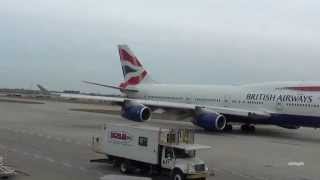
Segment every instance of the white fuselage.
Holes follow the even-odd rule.
[[[316,86],[320,84],[312,82],[308,83],[302,82],[280,82],[278,83],[270,83],[246,85],[225,86],[215,85],[206,86],[202,85],[180,85],[158,84],[141,84],[135,87],[139,92],[139,93],[128,94],[129,97],[157,101],[176,102],[192,104],[209,107],[224,107],[263,111],[271,114],[275,114],[297,116],[320,117],[320,91],[305,91],[288,89],[284,89],[284,87]]]

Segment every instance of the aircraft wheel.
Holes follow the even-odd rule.
[[[255,133],[255,126],[251,125],[249,127],[249,132],[253,133],[254,131]]]
[[[247,132],[248,130],[248,125],[241,125],[241,131],[243,132]]]
[[[241,126],[241,131],[245,132],[246,133],[251,133],[255,132],[255,126],[251,125],[248,125],[246,124]]]
[[[225,128],[223,130],[224,132],[228,132],[233,130],[233,126],[230,124],[226,124]]]

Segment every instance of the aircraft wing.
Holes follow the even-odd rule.
[[[141,104],[145,105],[153,109],[175,110],[178,110],[188,112],[188,111],[193,112],[198,108],[204,108],[208,110],[216,112],[221,114],[246,117],[262,118],[266,118],[270,117],[270,113],[269,112],[261,111],[252,111],[243,109],[235,108],[224,107],[214,106],[204,106],[193,104],[182,103],[178,103],[159,101],[146,100],[136,99],[126,99],[129,100],[134,101]]]
[[[109,85],[105,84],[98,83],[87,81],[82,81],[85,83],[98,86],[106,87],[108,88],[120,90],[122,92],[138,92],[138,90],[125,88],[120,87],[116,86]]]
[[[65,94],[61,97],[73,98],[82,99],[87,99],[100,100],[121,106],[122,105],[127,101],[132,101],[149,107],[154,111],[158,109],[162,109],[166,111],[178,111],[193,114],[196,110],[198,108],[204,108],[210,111],[216,112],[221,114],[245,117],[260,118],[266,118],[270,117],[270,112],[262,111],[264,110],[258,111],[254,111],[243,109],[238,108],[234,108],[215,106],[202,106],[194,104],[182,103],[167,102],[163,101],[158,101],[139,99],[134,99],[118,97],[113,97],[91,96],[81,95],[71,94]]]
[[[63,93],[61,95],[62,98],[71,98],[69,99],[73,98],[76,99],[97,100],[104,101],[112,103],[121,103],[118,105],[121,105],[124,101],[125,98],[115,97],[96,96],[90,95],[75,94],[71,94]]]

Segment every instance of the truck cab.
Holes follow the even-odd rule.
[[[161,162],[161,166],[163,169],[167,169],[170,173],[171,177],[175,180],[190,179],[195,179],[200,178],[205,179],[208,173],[208,168],[205,163],[205,162],[196,157],[196,153],[198,150],[211,148],[208,146],[197,145],[191,144],[193,145],[183,144],[185,145],[178,144],[180,145],[168,145],[162,146]]]

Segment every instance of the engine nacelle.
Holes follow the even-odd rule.
[[[125,104],[122,108],[121,112],[121,116],[129,120],[140,122],[146,121],[150,119],[151,117],[152,112],[151,112],[150,108],[147,107],[141,104],[133,103],[128,103],[130,104]]]
[[[194,124],[203,128],[207,130],[216,130],[220,131],[224,129],[226,125],[226,118],[222,115],[218,113],[206,111],[204,111],[199,113],[194,117],[193,124],[194,122]]]

